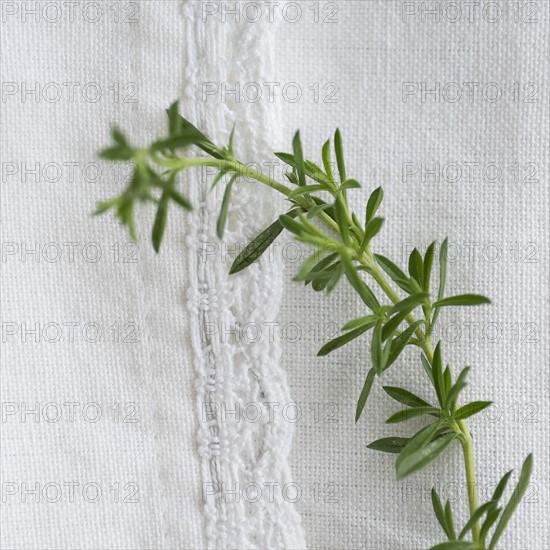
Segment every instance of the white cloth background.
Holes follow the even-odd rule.
[[[138,224],[143,239],[133,264],[125,234],[109,218],[89,218],[95,203],[121,187],[116,172],[105,168],[98,182],[89,164],[106,141],[110,123],[117,122],[139,143],[162,131],[165,123],[162,111],[175,97],[182,97],[182,112],[192,115],[222,144],[234,119],[238,124],[239,153],[250,161],[274,148],[288,150],[292,132],[300,127],[308,155],[319,161],[320,146],[338,125],[343,130],[350,173],[366,186],[352,195],[358,209],[374,186],[384,185],[387,225],[379,239],[380,251],[398,258],[405,243],[425,243],[448,236],[462,256],[449,270],[449,290],[489,293],[495,305],[441,316],[441,322],[462,322],[462,338],[445,344],[446,354],[453,365],[473,364],[471,398],[492,398],[500,405],[501,420],[473,422],[481,484],[492,484],[533,450],[536,461],[532,501],[519,509],[501,547],[539,549],[548,547],[548,156],[548,2],[538,2],[537,22],[527,24],[532,12],[521,12],[516,23],[512,4],[504,3],[501,21],[490,23],[481,15],[455,22],[422,20],[420,12],[402,20],[404,5],[420,8],[417,2],[303,2],[298,22],[293,6],[274,6],[272,24],[241,11],[241,24],[223,23],[221,11],[201,22],[202,3],[159,2],[122,3],[102,3],[102,19],[78,6],[73,19],[66,10],[58,23],[53,11],[26,19],[3,8],[1,81],[18,85],[19,91],[2,99],[2,241],[6,255],[2,260],[2,401],[8,414],[2,421],[2,481],[20,492],[2,502],[2,545],[6,548],[106,548],[304,547],[299,511],[309,548],[414,548],[440,540],[427,497],[433,481],[461,483],[461,462],[457,452],[452,469],[437,465],[408,485],[394,481],[393,460],[365,449],[366,442],[388,433],[382,421],[393,409],[377,388],[359,426],[353,425],[353,412],[368,364],[368,347],[361,341],[322,360],[314,357],[324,338],[361,309],[346,287],[325,300],[292,282],[294,248],[284,247],[287,266],[284,282],[280,278],[281,254],[270,256],[241,279],[225,283],[222,256],[212,255],[208,282],[216,323],[279,323],[281,344],[263,339],[241,346],[217,341],[214,362],[208,365],[198,330],[196,291],[203,280],[197,254],[203,242],[214,242],[216,198],[192,192],[200,213],[184,217],[172,212],[161,256],[154,256],[147,241],[150,213]],[[222,425],[222,473],[230,483],[295,481],[303,491],[297,505],[282,501],[258,514],[247,506],[204,507],[202,485],[209,478],[201,422],[202,376],[212,365],[228,379],[214,399],[246,402],[260,399],[263,379],[274,402],[300,402],[303,417],[296,423],[276,421],[270,434],[265,424]],[[509,97],[495,104],[483,100],[436,103],[417,94],[402,103],[402,83],[470,82],[499,83]],[[249,216],[256,231],[278,213],[269,193],[254,188],[244,194],[225,240],[229,245],[247,240],[254,232],[244,229],[243,216]],[[435,164],[479,162],[478,175],[453,183],[414,176],[402,182],[403,163]],[[220,93],[200,102],[203,81],[261,82],[264,94],[259,102],[223,100]],[[69,502],[67,485],[59,503],[21,499],[22,481],[30,488],[77,482],[75,502]],[[60,83],[63,99],[52,102],[30,96],[22,103],[21,85]],[[538,103],[523,103],[530,88],[521,89],[521,102],[511,101],[508,90],[517,82],[538,84]],[[82,498],[82,484],[97,483],[104,493],[96,505]],[[102,99],[92,104],[81,95],[85,83],[99,83]],[[494,162],[505,172],[497,182],[485,181],[479,171]],[[21,253],[39,244],[42,254],[56,254],[55,242],[63,249],[58,262]],[[417,369],[412,353],[398,367],[415,386]],[[139,329],[135,343],[116,342],[116,322],[126,337],[135,322]],[[266,440],[268,470],[251,469]],[[85,323],[97,323],[103,331],[98,343],[87,342],[95,334],[82,331]],[[139,488],[139,503],[118,502],[113,487],[120,483],[120,501],[135,489]],[[504,332],[498,343],[483,338],[497,322]],[[297,82],[304,96],[297,104],[286,101],[295,89],[284,85]],[[487,262],[491,242],[503,248],[500,261]],[[40,343],[20,333],[40,323]],[[83,408],[88,402],[102,405],[101,419],[90,423],[95,407]],[[82,256],[83,247],[91,255],[98,249],[103,255],[95,264]],[[40,405],[39,422],[20,411]],[[265,93],[265,82],[277,83],[272,103]],[[257,367],[250,385],[241,382],[250,365]],[[293,428],[292,477],[286,462]],[[463,323],[480,322],[469,339]],[[138,423],[122,422],[134,409],[136,402]],[[61,406],[62,419],[48,422],[57,412],[47,402]],[[74,423],[69,420],[67,402],[76,403]],[[65,82],[78,82],[72,102]],[[41,175],[20,175],[38,163]],[[464,492],[453,506],[464,514]],[[533,242],[538,263],[527,262]],[[513,163],[519,163],[519,182],[514,182]],[[467,259],[467,243],[480,243]],[[528,178],[530,163],[535,163],[535,178]],[[510,248],[519,243],[519,262]],[[68,323],[78,323],[72,339]],[[321,101],[313,101],[317,82]],[[113,417],[118,402],[122,418]]]
[[[491,296],[494,304],[485,308],[459,309],[442,314],[444,354],[456,371],[466,365],[473,366],[467,397],[493,400],[496,404],[487,415],[472,421],[479,482],[486,494],[509,468],[518,471],[527,453],[534,452],[535,465],[529,502],[520,506],[501,543],[503,548],[541,549],[550,546],[548,514],[549,481],[548,210],[549,114],[548,110],[549,2],[522,7],[537,12],[536,20],[523,12],[516,23],[515,3],[499,2],[502,15],[482,1],[469,19],[465,2],[460,20],[453,2],[366,2],[338,2],[338,12],[320,3],[320,21],[338,19],[338,23],[314,23],[315,11],[305,9],[297,24],[286,23],[279,45],[277,77],[283,82],[298,82],[305,95],[300,103],[283,102],[287,151],[293,130],[300,128],[307,155],[319,163],[321,146],[338,125],[343,130],[349,177],[356,177],[365,187],[350,194],[359,213],[370,191],[382,184],[386,194],[381,213],[387,222],[376,242],[378,251],[403,263],[403,250],[449,237],[456,261],[448,267],[448,292],[477,292]],[[397,408],[377,384],[358,426],[353,425],[355,405],[369,366],[368,336],[324,358],[314,357],[319,347],[345,322],[361,314],[361,304],[345,285],[326,300],[290,280],[296,269],[294,249],[289,247],[284,255],[288,264],[280,326],[301,325],[301,340],[293,344],[296,333],[288,328],[283,344],[285,367],[289,373],[293,398],[303,404],[304,418],[297,423],[292,456],[293,475],[309,490],[299,506],[310,548],[408,549],[422,547],[444,540],[431,510],[429,490],[437,483],[464,522],[466,505],[462,460],[458,450],[425,472],[401,483],[395,480],[393,457],[365,449],[367,443],[385,435],[410,433],[407,429],[386,427],[383,421]],[[472,103],[467,97],[452,104],[451,85],[434,101],[434,95],[410,95],[402,102],[402,85],[407,82],[433,89],[446,84],[466,82],[480,83]],[[404,377],[410,388],[427,397],[417,355],[409,351],[383,382],[392,386]],[[503,90],[503,98],[494,104],[482,98],[483,87],[493,81]],[[332,89],[322,87],[333,81],[339,88],[336,103],[322,103]],[[420,172],[423,163],[429,171],[439,162],[440,181]],[[536,103],[526,103],[528,82],[537,85]],[[420,167],[418,174],[402,178],[403,164]],[[421,6],[440,5],[439,22]],[[320,83],[321,99],[316,104],[308,87]],[[311,488],[325,486],[324,499],[317,503]],[[509,91],[519,81],[522,90],[519,102]],[[467,176],[467,163],[478,163],[477,171]],[[492,163],[503,173],[493,182]],[[515,162],[520,164],[519,181],[513,176]],[[456,162],[464,172],[456,181]],[[499,247],[501,259],[490,261]],[[519,258],[512,250],[519,245]]]

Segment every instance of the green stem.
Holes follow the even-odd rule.
[[[236,172],[240,175],[249,177],[279,192],[288,197],[291,192],[290,188],[255,170],[235,160],[230,160],[203,158],[167,160],[160,161],[155,159],[158,163],[172,168],[181,169],[193,166],[209,166]],[[463,449],[470,515],[478,509],[476,481],[474,464],[473,441],[468,428],[464,421],[458,421],[459,438]],[[402,300],[395,292],[379,268],[371,253],[367,250],[359,255],[357,259],[365,267],[381,289],[394,305]],[[431,343],[430,333],[434,322],[425,334],[419,327],[415,332],[421,348],[431,363],[433,359],[433,351]],[[318,216],[328,227],[338,234],[340,233],[338,225],[326,212],[320,212]],[[297,197],[295,201],[306,210],[314,206],[314,202],[304,197]],[[476,521],[472,529],[474,543],[478,542],[480,532],[479,525]],[[405,318],[409,325],[413,324],[416,319],[410,314]]]

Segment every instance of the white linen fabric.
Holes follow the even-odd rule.
[[[110,124],[117,123],[135,143],[145,144],[165,130],[164,109],[179,96],[181,112],[222,145],[235,122],[237,156],[283,178],[282,166],[268,164],[271,150],[289,150],[293,131],[300,128],[308,157],[319,162],[320,147],[338,125],[343,131],[349,173],[366,187],[349,194],[358,211],[375,185],[384,186],[386,226],[377,240],[380,252],[404,262],[404,251],[448,236],[452,244],[448,292],[481,292],[493,298],[492,307],[446,312],[441,318],[445,356],[454,367],[473,365],[468,397],[496,400],[490,411],[472,422],[481,494],[487,495],[501,476],[533,451],[536,467],[528,495],[502,540],[501,548],[536,550],[549,548],[548,301],[548,2],[487,2],[457,11],[457,2],[187,2],[166,0],[131,2],[2,2],[1,192],[2,236],[2,515],[1,544],[9,549],[306,548],[406,549],[424,547],[442,540],[431,511],[429,492],[434,483],[464,521],[466,508],[461,458],[457,449],[426,472],[400,483],[395,480],[392,458],[364,448],[372,439],[409,430],[384,429],[383,421],[395,408],[377,385],[359,425],[353,425],[354,407],[369,364],[368,338],[319,359],[315,351],[348,320],[361,314],[361,306],[345,284],[326,300],[290,280],[306,251],[284,240],[245,273],[227,277],[233,254],[286,206],[275,194],[245,180],[236,184],[225,236],[221,244],[214,233],[223,186],[207,194],[212,172],[184,174],[181,184],[197,209],[191,214],[172,209],[160,256],[153,255],[147,239],[154,214],[148,209],[138,211],[139,248],[108,217],[90,218],[95,203],[121,190],[129,166],[97,164],[96,151],[107,143]],[[409,387],[423,394],[417,355],[411,352],[386,376],[389,385],[406,376]]]
[[[450,237],[448,293],[477,292],[493,298],[491,307],[446,310],[440,317],[444,354],[456,376],[460,368],[471,364],[470,384],[465,393],[468,399],[492,399],[495,405],[471,421],[480,494],[487,498],[503,474],[514,467],[514,484],[526,454],[534,452],[535,464],[531,487],[501,541],[501,548],[539,550],[550,547],[549,514],[549,450],[548,239],[549,113],[548,108],[549,2],[350,2],[305,4],[300,17],[289,11],[279,34],[277,77],[282,84],[296,82],[304,94],[299,102],[291,103],[296,94],[280,95],[286,132],[285,150],[289,151],[292,132],[299,128],[307,157],[319,163],[321,146],[339,125],[344,138],[348,177],[357,178],[365,187],[349,193],[360,217],[369,192],[381,184],[386,192],[381,214],[387,220],[374,249],[406,266],[406,257],[414,245],[424,251],[429,242]],[[283,365],[289,374],[293,399],[302,404],[303,418],[297,422],[292,454],[293,473],[305,489],[300,508],[309,548],[412,549],[444,541],[431,509],[430,490],[435,485],[465,523],[467,506],[461,453],[456,449],[425,472],[400,482],[395,481],[394,457],[366,449],[365,445],[381,436],[412,434],[422,421],[396,427],[384,425],[384,420],[400,406],[386,395],[377,381],[359,424],[354,425],[355,406],[369,366],[369,337],[364,337],[324,358],[315,357],[317,350],[347,322],[365,311],[345,283],[328,300],[291,281],[299,255],[294,245],[287,245],[282,255],[288,265],[280,324],[289,334],[283,341]],[[408,388],[428,399],[418,354],[409,350],[381,383],[394,386],[404,379]],[[300,326],[290,334],[288,326]]]
[[[153,213],[143,208],[136,217],[141,240],[138,250],[110,217],[91,218],[96,203],[120,191],[130,166],[97,163],[96,152],[108,144],[111,123],[125,129],[133,143],[145,144],[166,130],[165,108],[179,96],[182,113],[218,139],[227,140],[233,121],[240,122],[238,151],[241,158],[260,159],[271,149],[268,130],[278,127],[275,110],[266,105],[234,102],[215,109],[202,102],[203,84],[260,79],[269,65],[273,28],[203,19],[200,2],[165,1],[98,3],[7,3],[2,5],[2,163],[3,321],[2,362],[2,544],[3,548],[285,548],[306,546],[297,511],[277,493],[254,504],[240,495],[261,485],[284,486],[291,482],[288,460],[293,426],[265,415],[255,423],[208,413],[218,406],[233,410],[242,403],[289,401],[287,382],[280,365],[279,340],[245,344],[221,339],[221,329],[232,331],[243,318],[253,322],[261,307],[275,321],[281,295],[280,275],[263,261],[243,275],[228,279],[228,255],[211,253],[222,185],[207,198],[204,172],[185,176],[183,184],[198,210],[187,217],[173,208],[161,254],[155,257],[147,240]],[[270,209],[263,192],[240,185],[228,220],[227,243],[249,239]]]

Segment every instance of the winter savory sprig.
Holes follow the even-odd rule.
[[[533,463],[531,454],[526,458],[511,496],[504,503],[503,496],[512,472],[506,473],[498,484],[490,500],[480,504],[477,497],[472,437],[465,420],[490,406],[490,400],[460,404],[461,393],[467,384],[469,367],[465,367],[455,377],[444,357],[441,342],[432,345],[432,333],[443,308],[462,306],[479,306],[491,302],[479,294],[446,295],[447,263],[447,240],[437,249],[434,241],[423,255],[415,248],[410,255],[406,272],[388,258],[373,251],[373,241],[382,228],[384,219],[377,215],[384,195],[380,187],[372,192],[363,213],[356,215],[348,206],[347,191],[361,186],[358,181],[347,176],[341,135],[339,131],[322,146],[322,168],[305,158],[299,133],[293,137],[292,152],[275,155],[288,166],[287,183],[282,183],[246,166],[235,158],[233,148],[234,130],[226,147],[219,147],[179,114],[176,102],[168,110],[168,135],[145,148],[133,148],[120,130],[113,130],[113,145],[101,153],[102,158],[114,161],[133,161],[134,169],[127,188],[120,196],[99,205],[97,213],[113,209],[135,240],[134,206],[137,201],[152,202],[157,208],[152,233],[152,242],[156,252],[160,249],[170,204],[175,203],[186,210],[192,206],[177,188],[178,172],[196,167],[213,167],[217,174],[212,185],[226,185],[217,225],[217,236],[223,237],[232,191],[241,178],[253,179],[284,195],[290,207],[245,247],[232,264],[230,274],[237,273],[254,263],[285,229],[296,239],[312,247],[312,254],[302,265],[296,277],[315,291],[329,294],[341,280],[347,280],[365,305],[365,315],[345,323],[340,335],[323,346],[319,352],[322,357],[371,331],[370,352],[371,364],[357,402],[355,421],[360,419],[375,379],[381,379],[407,346],[419,349],[419,365],[425,377],[427,399],[420,397],[402,387],[382,386],[384,390],[401,408],[387,419],[389,426],[417,417],[425,419],[426,425],[408,438],[389,436],[368,444],[369,449],[396,454],[396,475],[401,479],[427,467],[453,445],[462,446],[470,518],[460,530],[456,527],[450,502],[442,503],[436,491],[432,490],[433,510],[446,539],[431,550],[479,550],[495,548],[528,485]],[[193,145],[203,152],[198,156],[184,156],[180,152]],[[375,284],[384,296],[382,304],[369,285]],[[438,270],[438,284],[435,293],[432,274]]]

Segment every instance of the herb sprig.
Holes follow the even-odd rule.
[[[342,137],[339,129],[322,147],[322,168],[305,158],[299,132],[293,137],[291,153],[275,153],[288,167],[286,185],[244,165],[234,157],[234,127],[226,147],[218,147],[198,129],[179,114],[177,101],[168,110],[168,135],[145,148],[132,147],[123,133],[116,129],[112,131],[113,144],[99,154],[102,158],[113,161],[133,161],[135,166],[127,188],[121,195],[98,205],[97,214],[113,209],[135,240],[134,206],[137,201],[154,203],[157,209],[151,235],[153,247],[158,252],[161,246],[170,203],[190,210],[191,204],[177,189],[177,176],[181,171],[195,167],[214,167],[218,172],[211,187],[227,180],[217,225],[217,235],[223,238],[233,187],[244,177],[255,180],[283,194],[290,204],[289,210],[282,214],[245,247],[232,264],[229,274],[235,274],[253,264],[286,229],[297,240],[313,247],[315,251],[303,264],[295,278],[316,291],[329,294],[344,277],[357,293],[367,309],[366,314],[345,324],[341,334],[323,346],[317,355],[324,356],[371,331],[371,366],[357,402],[355,422],[362,416],[373,385],[398,359],[405,348],[411,346],[419,349],[419,364],[433,396],[426,400],[401,387],[383,386],[384,392],[402,407],[386,420],[390,425],[421,416],[428,422],[421,430],[407,438],[390,436],[371,442],[367,447],[374,450],[398,455],[395,463],[397,479],[402,479],[424,469],[457,443],[463,450],[470,517],[461,530],[456,529],[450,501],[443,505],[434,487],[431,494],[434,513],[446,539],[431,550],[494,550],[527,488],[533,465],[532,454],[525,459],[516,487],[507,503],[501,502],[512,471],[503,476],[489,501],[479,505],[477,496],[472,438],[466,420],[491,405],[491,401],[475,401],[462,405],[458,403],[470,370],[467,366],[455,377],[444,359],[441,341],[432,346],[433,330],[441,311],[448,307],[490,304],[489,298],[476,294],[446,296],[447,262],[447,239],[440,245],[438,287],[433,300],[432,276],[437,243],[430,244],[423,256],[416,248],[410,254],[406,273],[389,259],[372,251],[372,242],[383,227],[384,219],[377,214],[383,199],[382,187],[372,191],[362,217],[349,210],[347,191],[361,186],[358,181],[347,177]],[[178,152],[190,146],[198,147],[207,156],[183,157]],[[371,288],[374,282],[387,298],[381,304]],[[337,175],[333,170],[331,151],[336,159]]]

